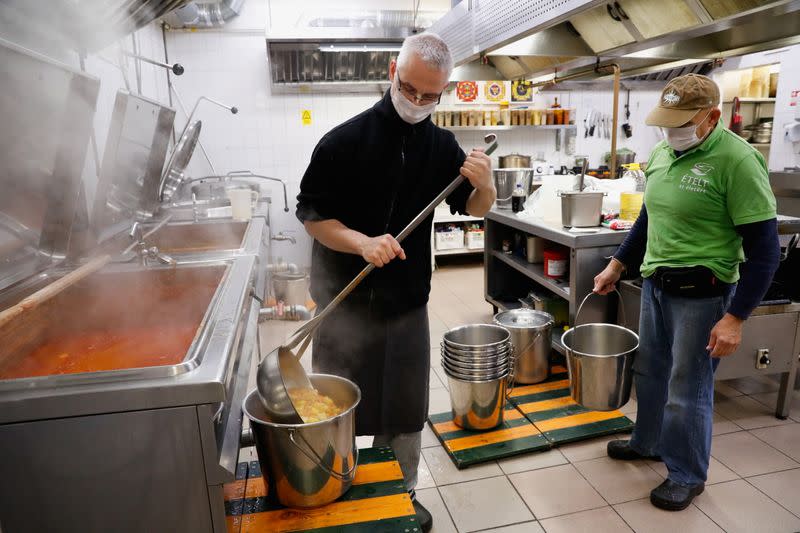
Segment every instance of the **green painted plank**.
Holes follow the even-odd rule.
[[[416,515],[410,515],[410,516],[358,523],[321,528],[302,530],[303,533],[381,533],[398,532],[419,533],[421,532],[416,519]]]
[[[573,404],[562,407],[548,410],[526,413],[525,415],[527,419],[534,423],[540,421],[549,420],[587,412],[589,412],[589,410],[577,404]]]
[[[391,447],[376,447],[374,448],[369,448],[359,449],[359,453],[358,464],[370,464],[397,460]]]
[[[351,501],[363,499],[402,494],[407,492],[403,479],[357,485],[353,485],[338,501]]]
[[[451,421],[453,416],[451,411],[440,413],[429,415],[428,421],[431,426],[436,424]]]
[[[618,418],[577,426],[550,431],[544,433],[548,441],[555,445],[601,436],[633,430],[634,422],[628,418],[623,416]]]
[[[570,395],[569,388],[567,387],[562,389],[558,389],[520,396],[510,398],[510,400],[517,407],[523,404],[565,397]]]
[[[524,417],[518,419],[505,421],[498,427],[491,430],[483,431],[477,431],[460,429],[455,431],[440,433],[434,429],[433,431],[444,441],[452,440],[457,438],[473,436],[479,434],[483,434],[510,428],[528,425],[531,423]]]
[[[464,450],[460,450],[452,453],[448,452],[456,465],[459,469],[482,462],[515,456],[524,453],[549,449],[551,445],[543,435],[536,435],[513,440],[491,444]]]

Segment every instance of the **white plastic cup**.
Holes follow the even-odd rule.
[[[259,199],[259,192],[248,189],[232,189],[227,191],[227,194],[231,204],[233,219],[240,220],[251,220],[253,212],[253,204]]]

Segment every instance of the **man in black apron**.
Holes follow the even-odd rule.
[[[429,118],[447,86],[453,62],[446,44],[434,34],[422,34],[406,39],[396,61],[390,64],[391,89],[374,106],[328,132],[317,144],[299,189],[297,215],[315,241],[312,250],[311,294],[321,310],[370,262],[378,266],[319,328],[314,338],[312,361],[314,372],[337,374],[352,380],[360,386],[363,396],[355,415],[358,435],[375,435],[375,446],[391,445],[399,460],[407,487],[413,498],[421,447],[421,433],[427,416],[431,343],[427,310],[431,276],[431,215],[401,245],[393,238],[460,173],[468,179],[446,199],[451,211],[483,217],[495,200],[490,158],[477,148],[466,157],[451,132],[435,127]],[[414,499],[422,531],[429,531],[432,522],[430,514]]]

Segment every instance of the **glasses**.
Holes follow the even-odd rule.
[[[430,104],[434,103],[439,104],[443,93],[433,94],[419,94],[417,90],[412,85],[405,83],[401,80],[398,71],[397,75],[399,90],[413,101],[419,105],[422,104]]]

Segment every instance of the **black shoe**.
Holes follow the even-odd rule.
[[[647,456],[640,454],[631,448],[630,444],[630,440],[612,440],[607,445],[607,453],[609,457],[619,460],[629,460],[646,459],[658,461],[662,460],[660,456],[656,455],[652,456]]]
[[[675,511],[683,510],[690,505],[695,496],[701,494],[704,490],[704,483],[692,486],[682,486],[668,479],[651,491],[650,500],[653,505],[664,510]]]
[[[433,519],[431,513],[418,501],[415,498],[412,502],[416,513],[417,518],[420,528],[423,533],[427,533],[431,531]]]

